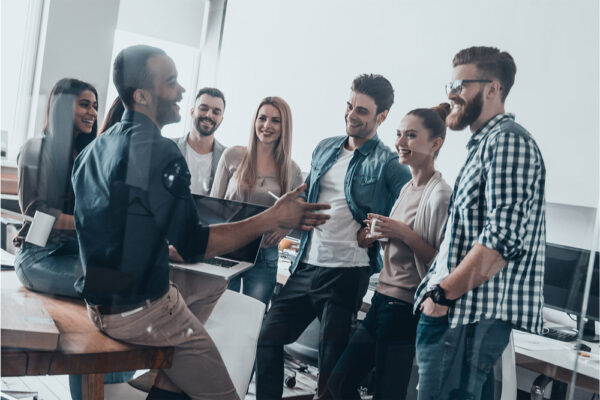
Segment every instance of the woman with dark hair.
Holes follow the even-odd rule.
[[[397,130],[396,147],[400,162],[411,167],[412,179],[402,189],[389,217],[375,214],[368,214],[367,227],[359,229],[357,236],[360,247],[372,247],[374,240],[382,240],[384,265],[367,316],[357,328],[329,380],[329,389],[335,399],[360,399],[357,388],[364,378],[374,366],[374,399],[389,399],[400,400],[405,398],[413,363],[418,318],[413,313],[413,300],[417,287],[427,272],[441,243],[448,206],[452,190],[434,167],[434,161],[445,139],[446,128],[445,119],[451,109],[449,104],[443,103],[436,107],[412,110],[403,118]],[[376,234],[370,235],[372,224]]]
[[[23,214],[33,216],[38,211],[55,216],[55,221],[46,246],[40,247],[24,241],[32,223],[26,221],[15,239],[15,245],[19,248],[15,260],[16,274],[23,285],[29,289],[48,294],[78,297],[73,286],[80,270],[79,251],[73,218],[74,196],[70,178],[74,159],[97,135],[97,118],[98,98],[96,89],[91,84],[75,79],[65,78],[58,81],[49,93],[42,135],[27,140],[21,149],[17,158],[18,168],[18,189],[19,203]]]
[[[267,97],[260,102],[254,117],[248,147],[234,146],[224,151],[216,171],[210,196],[258,204],[270,207],[275,203],[275,199],[270,193],[280,196],[303,183],[301,171],[297,164],[291,159],[292,121],[290,106],[281,97]],[[278,244],[288,232],[280,230],[264,235],[262,246],[254,266],[241,275],[230,281],[228,288],[239,292],[243,280],[243,293],[259,300],[268,305],[275,288],[278,257]]]

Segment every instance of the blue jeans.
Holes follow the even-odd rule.
[[[510,323],[499,320],[483,320],[475,323],[449,328],[448,316],[432,317],[421,314],[417,327],[417,335],[416,350],[419,369],[418,400],[425,400],[473,400],[493,398],[493,387],[488,383],[493,382],[493,368],[508,344],[512,327]]]
[[[254,266],[248,270],[232,279],[228,285],[228,289],[239,292],[243,282],[242,293],[259,300],[268,306],[270,300],[272,296],[276,282],[277,266],[279,253],[277,247],[270,247],[268,248],[261,248],[259,252]]]
[[[400,400],[405,399],[412,368],[415,351],[416,328],[418,319],[413,313],[412,305],[404,301],[375,292],[371,302],[371,306],[363,322],[359,325],[339,360],[328,382],[328,388],[334,399],[352,400],[361,400],[357,389],[374,365],[375,369],[374,382],[374,400]]]
[[[81,267],[79,257],[79,248],[76,238],[60,243],[50,243],[45,247],[41,247],[24,242],[15,257],[15,271],[20,282],[28,289],[47,294],[80,298],[73,286],[76,280],[81,273]]]

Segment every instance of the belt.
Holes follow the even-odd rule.
[[[140,311],[150,306],[152,302],[153,302],[164,296],[168,291],[170,286],[167,286],[167,289],[163,292],[156,296],[151,298],[145,299],[137,303],[128,305],[95,305],[87,303],[89,307],[93,309],[99,313],[104,315],[109,314],[116,314],[129,312],[135,310]]]

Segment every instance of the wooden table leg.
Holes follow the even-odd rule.
[[[101,374],[94,374],[82,375],[82,400],[104,400],[104,374],[100,373]]]

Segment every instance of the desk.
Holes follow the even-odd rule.
[[[16,297],[36,297],[42,300],[48,312],[53,319],[60,333],[58,349],[54,351],[41,351],[1,347],[2,376],[21,376],[46,375],[83,374],[82,395],[84,400],[103,400],[103,373],[107,372],[143,369],[170,368],[173,355],[173,347],[151,347],[128,345],[114,340],[99,332],[89,319],[84,303],[79,300],[41,295],[30,291],[22,287],[13,271],[2,271],[0,275],[2,291]]]
[[[592,348],[590,359],[579,356],[573,348],[576,342],[563,342],[519,331],[513,330],[516,364],[520,367],[534,371],[564,383],[570,384],[576,359],[578,357],[577,367],[576,386],[595,393],[599,393],[600,359],[599,361],[600,347],[598,343],[583,342]]]

